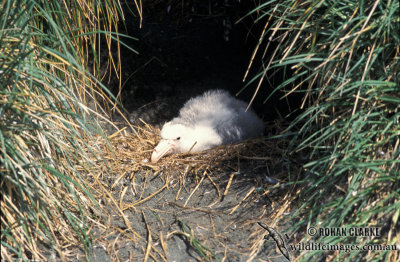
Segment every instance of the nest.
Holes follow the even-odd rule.
[[[93,210],[100,219],[93,224],[96,246],[102,246],[111,258],[126,259],[145,259],[150,256],[155,260],[166,260],[176,252],[173,239],[177,237],[183,238],[194,251],[194,256],[201,260],[211,260],[245,252],[249,257],[259,252],[266,231],[256,225],[258,221],[263,221],[270,225],[276,225],[284,212],[288,212],[292,196],[296,195],[294,187],[285,185],[288,179],[288,170],[282,166],[289,161],[283,158],[288,141],[282,140],[277,141],[261,138],[248,140],[232,145],[222,146],[201,152],[188,154],[175,154],[162,158],[158,163],[151,163],[150,159],[153,149],[159,141],[159,129],[146,124],[141,127],[134,127],[132,133],[128,133],[126,129],[122,129],[108,137],[108,142],[99,137],[95,146],[102,151],[96,171],[92,175],[91,186],[100,204],[101,212]],[[240,232],[251,239],[247,247],[243,251],[241,240],[232,238],[228,234],[223,237],[224,226],[240,224]],[[129,242],[139,249],[121,257],[116,250],[123,250]],[[221,255],[215,245],[222,242],[226,249],[230,245],[231,253]],[[206,232],[196,233],[192,228],[207,228]],[[293,173],[300,173],[300,168],[293,165]],[[205,215],[212,216],[211,220],[197,218]],[[276,123],[270,123],[271,130],[276,129]],[[136,221],[137,216],[141,217],[141,222]],[[255,231],[250,235],[249,228]]]

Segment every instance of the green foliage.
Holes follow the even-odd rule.
[[[120,13],[118,2],[112,1],[61,1],[5,0],[0,3],[0,137],[1,209],[1,257],[8,260],[17,259],[27,260],[31,259],[44,260],[43,247],[47,246],[47,250],[54,250],[62,260],[66,260],[64,246],[83,243],[86,249],[90,243],[86,222],[91,206],[95,206],[96,202],[86,188],[86,179],[81,175],[89,172],[93,157],[88,142],[93,132],[99,131],[95,124],[88,121],[88,113],[96,114],[84,104],[95,96],[106,99],[103,93],[108,91],[103,88],[97,79],[86,71],[89,53],[95,58],[94,65],[98,69],[98,47],[95,43],[99,37],[100,25],[110,29],[117,24]],[[119,35],[106,34],[109,39]],[[98,21],[102,18],[102,25]]]
[[[336,239],[328,237],[318,239],[324,243],[361,244],[378,243],[393,245],[400,240],[399,231],[395,226],[399,224],[400,192],[400,80],[398,73],[400,69],[400,14],[399,1],[323,1],[276,0],[263,3],[248,15],[258,14],[257,22],[268,20],[265,25],[266,31],[260,36],[260,43],[255,52],[265,45],[265,53],[271,55],[263,57],[263,69],[252,81],[258,81],[260,87],[262,82],[277,71],[285,74],[286,81],[276,87],[275,92],[282,92],[284,97],[293,93],[302,94],[303,98],[301,108],[305,110],[291,123],[290,130],[298,130],[293,138],[294,150],[309,153],[309,161],[304,165],[306,178],[297,184],[303,188],[298,199],[306,199],[299,210],[303,218],[293,230],[298,231],[303,224],[327,227],[375,226],[388,228],[387,234],[379,239],[360,238],[354,239],[347,237]],[[398,253],[389,251],[368,252],[368,261],[394,260],[398,259]],[[350,254],[345,252],[338,253],[338,261],[362,259],[366,252],[355,251]],[[310,251],[302,254],[302,259],[306,261],[322,255],[324,251]]]

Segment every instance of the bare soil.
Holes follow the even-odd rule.
[[[105,213],[103,225],[94,228],[93,252],[92,257],[93,261],[249,261],[287,261],[278,250],[274,241],[263,239],[267,232],[256,223],[261,221],[274,227],[281,232],[289,228],[289,224],[274,224],[285,217],[286,213],[279,213],[287,203],[283,199],[289,197],[290,186],[275,186],[266,182],[265,161],[259,160],[240,160],[239,163],[233,160],[224,164],[219,172],[205,172],[200,176],[193,175],[193,170],[176,170],[175,174],[163,174],[153,175],[151,170],[144,170],[133,174],[134,179],[124,177],[112,188],[119,174],[103,179],[108,181],[109,187],[113,193],[113,198],[127,208],[123,211],[124,219],[113,203],[108,203],[109,198],[101,199]],[[286,172],[282,170],[274,174],[277,180],[284,179]],[[233,178],[227,192],[225,192],[231,177]]]

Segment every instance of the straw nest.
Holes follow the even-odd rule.
[[[92,209],[99,219],[93,222],[92,230],[95,236],[94,247],[101,248],[114,260],[135,259],[146,259],[150,257],[154,260],[187,259],[178,249],[175,237],[186,239],[186,243],[193,251],[191,256],[199,260],[210,260],[214,258],[227,258],[238,255],[247,257],[256,256],[262,248],[264,240],[265,230],[255,224],[260,220],[276,228],[286,212],[290,212],[291,199],[296,195],[294,187],[285,184],[288,179],[288,172],[297,175],[301,172],[297,164],[288,165],[291,160],[283,158],[287,145],[286,140],[275,141],[262,138],[249,140],[233,145],[222,146],[199,153],[187,154],[174,154],[161,159],[158,163],[150,163],[150,157],[153,149],[159,141],[159,129],[146,124],[141,127],[131,127],[132,133],[128,133],[128,129],[122,129],[108,137],[108,143],[100,136],[92,150],[101,149],[102,154],[98,159],[98,164],[91,177],[91,186],[100,204],[100,209]],[[277,122],[268,124],[271,130],[281,130]],[[238,226],[237,230],[227,233],[228,226]],[[268,253],[277,255],[273,247]],[[173,257],[177,252],[184,257]],[[95,259],[98,252],[92,252]]]

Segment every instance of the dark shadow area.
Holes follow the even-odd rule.
[[[138,38],[138,41],[129,40],[124,42],[138,50],[139,56],[123,46],[121,50],[123,74],[121,100],[129,116],[129,120],[134,124],[140,124],[139,117],[149,124],[161,125],[166,121],[177,115],[178,111],[185,101],[210,89],[224,89],[235,95],[258,73],[261,67],[260,59],[256,59],[245,82],[243,78],[247,69],[253,52],[259,40],[264,24],[260,23],[254,25],[254,17],[250,16],[242,19],[248,12],[254,8],[253,3],[238,3],[234,1],[193,1],[182,6],[170,1],[163,3],[158,1],[144,4],[142,28],[139,28],[140,20],[138,16],[128,10],[128,5],[124,6],[126,17],[126,24],[122,33]],[[292,100],[290,108],[286,100],[281,100],[282,93],[277,92],[270,100],[264,103],[265,98],[275,89],[272,85],[283,82],[281,74],[275,74],[273,81],[264,81],[252,105],[259,116],[266,121],[272,120],[286,115],[295,108]],[[258,80],[246,88],[238,95],[239,99],[249,102],[252,97],[257,86]],[[114,79],[106,84],[116,94],[118,90],[118,81]],[[129,3],[129,9],[134,10],[133,3]],[[262,45],[259,52],[264,52]]]

